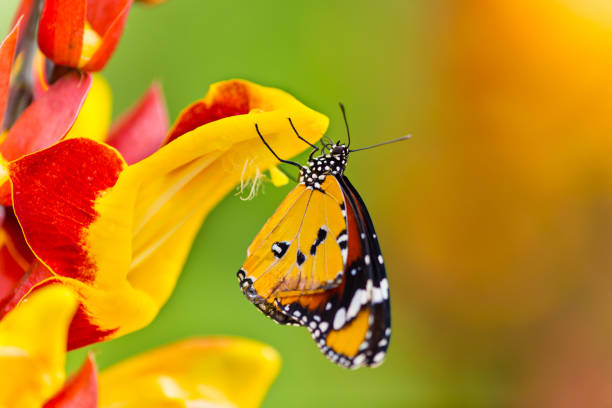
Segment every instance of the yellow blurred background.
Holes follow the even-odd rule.
[[[264,193],[248,203],[229,196],[206,220],[174,295],[153,325],[137,333],[93,348],[102,367],[131,354],[193,334],[236,334],[264,341],[280,350],[285,365],[263,406],[490,407],[612,407],[612,67],[612,3],[608,0],[439,0],[329,1],[207,2],[199,0],[171,0],[163,6],[133,9],[119,49],[106,72],[116,97],[115,115],[125,109],[155,78],[163,82],[172,119],[186,105],[204,94],[209,83],[236,76],[285,89],[331,118],[330,137],[345,138],[337,101],[346,103],[356,148],[409,133],[414,137],[403,144],[353,154],[347,173],[368,204],[381,240],[391,285],[394,333],[386,363],[378,369],[349,372],[328,363],[303,330],[277,326],[262,316],[242,297],[234,277],[249,242],[291,186],[279,190],[267,184]],[[0,6],[5,32],[16,0],[4,0]],[[69,362],[75,368],[84,354],[79,350]]]

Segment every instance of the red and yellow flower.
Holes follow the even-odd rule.
[[[133,0],[46,0],[42,12],[38,34],[38,40],[41,51],[57,65],[79,68],[85,71],[99,71],[106,65],[119,42]]]
[[[93,356],[90,354],[79,371],[66,381],[65,364],[67,330],[78,304],[78,297],[66,287],[53,285],[37,292],[6,315],[0,323],[0,406],[16,408],[42,407],[46,408],[91,407],[142,407],[195,406],[226,407],[230,406],[257,407],[263,399],[268,388],[277,375],[280,367],[280,358],[275,350],[257,342],[235,338],[197,338],[177,343],[139,355],[108,369],[98,375]]]
[[[276,165],[277,161],[259,139],[255,129],[256,122],[269,142],[281,156],[291,157],[308,147],[293,134],[287,118],[291,118],[304,137],[314,142],[322,136],[328,124],[326,117],[306,107],[284,92],[243,81],[234,80],[213,85],[206,98],[184,111],[171,132],[167,142],[159,151],[129,167],[120,152],[106,144],[82,138],[64,140],[48,148],[25,156],[9,164],[9,175],[12,186],[14,211],[25,237],[37,260],[30,274],[7,304],[9,309],[31,291],[53,282],[59,282],[74,289],[79,295],[80,307],[72,324],[68,341],[70,349],[125,334],[143,327],[153,319],[172,291],[196,233],[208,212],[242,179],[248,179]]]
[[[295,136],[288,121],[289,116],[303,136],[314,143],[322,137],[328,125],[328,118],[305,106],[285,92],[240,80],[226,81],[213,85],[206,97],[184,110],[168,133],[165,109],[159,88],[154,86],[136,107],[125,115],[109,130],[103,112],[110,112],[108,90],[101,78],[76,71],[69,71],[49,85],[45,81],[45,75],[38,75],[39,93],[8,130],[0,146],[0,197],[6,207],[0,256],[9,267],[0,271],[0,319],[40,288],[57,282],[74,290],[78,297],[78,308],[70,326],[68,337],[69,349],[116,337],[144,327],[151,321],[171,294],[195,235],[208,212],[239,182],[253,178],[270,168],[275,182],[282,182],[276,167],[277,161],[260,140],[254,128],[257,124],[277,153],[290,158],[309,147]],[[8,92],[11,64],[18,35],[16,27],[0,47],[0,103]],[[46,0],[43,17],[67,12],[67,4]],[[87,1],[88,14],[101,2]],[[108,21],[112,7],[100,12]]]
[[[0,46],[0,123],[4,127],[0,141],[0,389],[0,407],[97,407],[178,406],[191,405],[256,407],[280,368],[277,352],[256,342],[227,338],[189,340],[137,357],[98,376],[92,355],[78,372],[66,382],[64,367],[66,351],[126,334],[150,324],[171,294],[198,229],[210,210],[237,184],[260,176],[269,169],[274,184],[286,183],[286,176],[276,168],[277,161],[255,132],[256,124],[279,156],[292,157],[309,147],[295,136],[288,118],[311,144],[321,139],[329,120],[282,91],[235,79],[212,85],[207,95],[184,110],[170,130],[160,86],[154,85],[137,104],[110,127],[110,90],[103,78],[90,72],[102,69],[116,46],[133,0],[45,0],[38,31],[38,55],[21,48],[23,20],[30,29],[35,21],[34,0],[23,0],[14,28]],[[10,103],[8,121],[3,121],[8,99],[18,96],[24,105]],[[46,63],[41,52],[61,69],[45,72]],[[14,58],[18,48],[27,56]],[[162,1],[142,0],[150,4]]]

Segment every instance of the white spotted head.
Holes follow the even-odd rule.
[[[327,175],[340,176],[343,174],[346,167],[349,150],[347,145],[339,144],[327,144],[322,154],[319,156],[310,160],[307,166],[302,167],[300,174],[300,181],[304,183],[308,187],[320,188],[320,185]]]

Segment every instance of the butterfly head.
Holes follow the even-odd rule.
[[[329,154],[330,155],[337,160],[344,160],[348,157],[349,151],[348,146],[339,143],[331,145],[328,146]]]
[[[338,143],[325,145],[327,152],[323,152],[320,156],[313,158],[308,162],[308,166],[302,167],[300,174],[300,182],[303,182],[307,187],[311,187],[320,190],[321,184],[327,175],[341,176],[345,170],[349,151],[348,146]]]

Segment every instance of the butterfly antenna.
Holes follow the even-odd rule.
[[[346,128],[347,135],[348,139],[347,147],[350,147],[350,143],[351,143],[349,127],[345,109],[344,105],[341,103],[339,103],[340,108],[343,116]]]
[[[352,150],[349,150],[349,152],[353,152],[370,149],[373,148],[388,144],[399,142],[411,138],[411,135],[406,135],[406,136],[376,144],[371,146],[366,147]]]
[[[293,161],[281,159],[274,151],[269,145],[264,138],[259,129],[258,124],[255,124],[255,128],[260,138],[264,144],[270,151],[280,162],[293,165],[297,167],[298,167],[301,171],[302,167],[299,163]]]
[[[306,143],[314,149],[310,154],[309,156],[309,160],[313,158],[312,157],[319,149],[319,147],[311,143],[300,135],[294,125],[291,119],[292,118],[288,118],[290,124],[294,132],[298,138]]]

